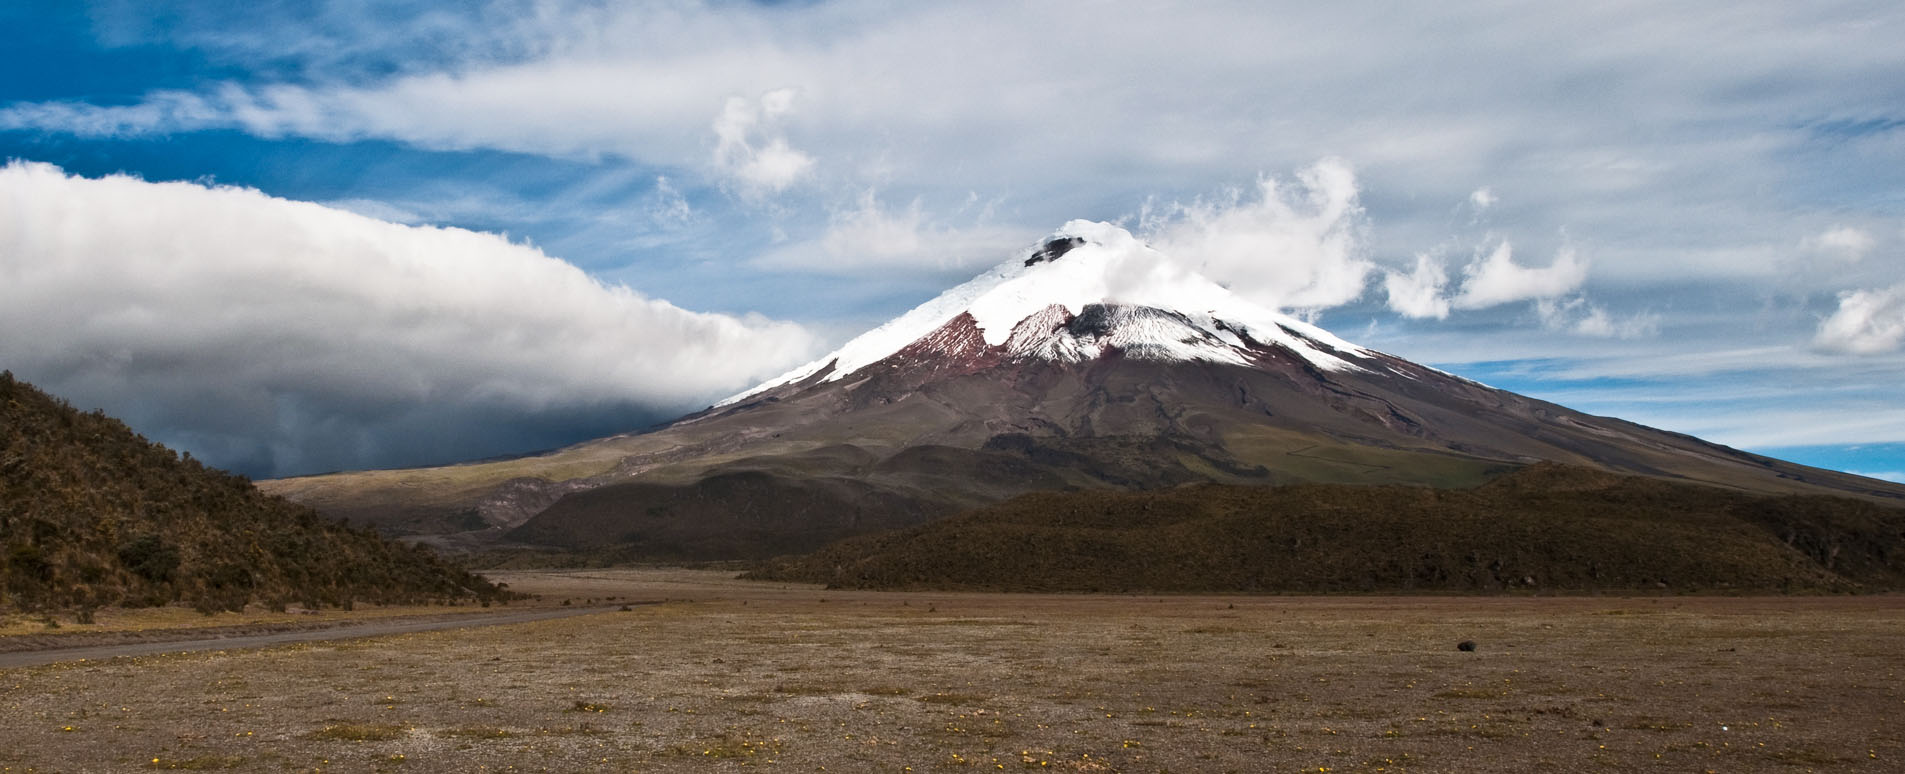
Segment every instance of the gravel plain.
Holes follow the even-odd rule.
[[[728,771],[746,769],[865,772],[1028,770],[1155,772],[1899,771],[1905,764],[1905,687],[1905,598],[1068,596],[855,592],[733,581],[727,573],[683,569],[497,573],[547,606],[611,604],[604,612],[534,622],[252,649],[120,658],[0,670],[0,772],[112,772],[161,769],[253,771]],[[666,601],[621,610],[609,598]]]

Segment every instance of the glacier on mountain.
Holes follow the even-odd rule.
[[[784,385],[800,382],[826,372],[823,381],[835,381],[887,358],[939,330],[963,314],[969,315],[987,347],[1004,348],[1007,358],[1036,358],[1069,362],[1092,360],[1114,349],[1132,358],[1179,361],[1198,360],[1243,365],[1251,362],[1253,344],[1284,349],[1322,371],[1363,370],[1355,361],[1375,354],[1300,319],[1248,302],[1212,280],[1185,269],[1117,225],[1074,219],[1036,246],[849,342],[832,353],[716,404],[723,407]]]

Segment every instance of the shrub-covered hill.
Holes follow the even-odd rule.
[[[843,540],[813,554],[764,563],[751,577],[830,584],[837,587],[1037,591],[1456,592],[1513,590],[1584,591],[1652,590],[1758,592],[1874,591],[1905,588],[1905,512],[1859,500],[1818,496],[1768,496],[1543,463],[1468,489],[1338,485],[1252,487],[1209,484],[1137,493],[1090,491],[1032,494],[911,529]]]
[[[204,610],[238,609],[248,602],[307,605],[497,597],[503,593],[496,586],[427,552],[322,518],[315,511],[258,492],[247,479],[216,470],[144,439],[119,421],[97,412],[83,413],[7,373],[0,373],[0,609],[33,610],[189,602]]]

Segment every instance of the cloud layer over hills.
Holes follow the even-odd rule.
[[[0,170],[0,344],[9,368],[130,407],[132,424],[155,434],[182,433],[206,453],[256,471],[288,472],[403,458],[364,451],[429,448],[426,432],[468,442],[471,430],[509,414],[516,431],[530,417],[561,424],[564,413],[611,412],[630,419],[689,409],[812,354],[816,342],[799,326],[759,318],[690,312],[623,287],[608,286],[529,245],[463,229],[399,225],[241,188],[146,182],[131,177],[77,178],[44,164],[14,163]]]

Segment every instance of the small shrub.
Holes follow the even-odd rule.
[[[180,555],[176,548],[163,542],[162,538],[153,534],[145,534],[134,537],[118,549],[118,556],[128,569],[148,581],[156,583],[169,582],[180,566]]]

